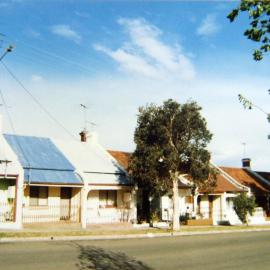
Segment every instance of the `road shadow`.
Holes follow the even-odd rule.
[[[80,246],[80,253],[78,257],[79,261],[77,265],[80,270],[90,269],[91,270],[120,270],[118,269],[125,270],[154,270],[140,261],[134,259],[129,257],[124,253],[108,251],[101,248],[96,247],[92,246],[88,246],[84,247]]]

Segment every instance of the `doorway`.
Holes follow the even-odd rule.
[[[60,202],[60,220],[70,220],[70,209],[71,203],[72,189],[69,187],[61,187]]]

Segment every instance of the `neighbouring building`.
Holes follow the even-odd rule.
[[[13,151],[0,132],[0,190],[0,229],[20,229],[22,226],[22,211],[23,189],[23,169],[20,164],[15,153]]]
[[[81,141],[72,140],[66,141],[39,137],[4,134],[0,139],[1,146],[5,146],[0,153],[0,229],[3,222],[9,228],[11,222],[16,223],[13,227],[20,228],[22,224],[45,223],[56,223],[67,222],[80,223],[84,228],[89,224],[100,223],[137,222],[135,187],[125,170],[112,155],[111,155],[98,143],[95,135],[87,136],[81,133]]]
[[[54,144],[49,138],[13,135],[5,134],[4,136],[6,140],[16,154],[23,169],[24,174],[22,210],[22,223],[25,224],[68,221],[73,222],[81,222],[81,190],[83,186],[83,182],[80,176],[75,172],[75,168]]]
[[[180,219],[191,219],[190,224],[196,224],[195,220],[199,220],[198,224],[218,225],[221,224],[242,224],[233,208],[233,199],[242,192],[245,192],[249,195],[254,195],[258,206],[263,209],[265,215],[257,219],[254,218],[254,223],[264,223],[264,216],[269,215],[269,201],[270,179],[270,173],[253,171],[250,167],[250,159],[243,159],[243,168],[219,167],[212,164],[216,169],[218,173],[216,177],[216,185],[209,189],[203,188],[194,190],[193,184],[189,179],[182,177],[179,181],[179,199]],[[154,209],[159,209],[161,219],[165,221],[172,220],[173,205],[171,196],[164,196],[155,199],[149,203],[149,198],[143,198],[141,188],[138,192],[137,203],[138,212],[144,211],[140,209],[149,207],[152,205]],[[115,157],[121,165],[127,168],[131,153],[110,150],[109,152]]]
[[[105,150],[98,142],[96,134],[92,133],[89,137],[81,133],[81,141],[66,141],[54,140],[54,142],[57,146],[74,165],[84,184],[82,195],[82,207],[84,208],[82,214],[85,219],[86,224],[101,223],[128,222],[136,222],[137,218],[135,189],[133,183],[125,170],[116,159]]]

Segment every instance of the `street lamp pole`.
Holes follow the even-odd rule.
[[[0,57],[0,61],[2,61],[5,56],[9,53],[12,52],[12,51],[14,47],[12,45],[8,45],[10,46],[5,50],[4,54]]]

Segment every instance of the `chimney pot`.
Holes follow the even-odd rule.
[[[245,168],[250,168],[251,166],[250,167],[251,161],[251,159],[249,158],[243,158],[242,161],[242,167]]]
[[[86,142],[87,140],[87,132],[88,131],[84,130],[79,133],[81,141],[82,142]]]

